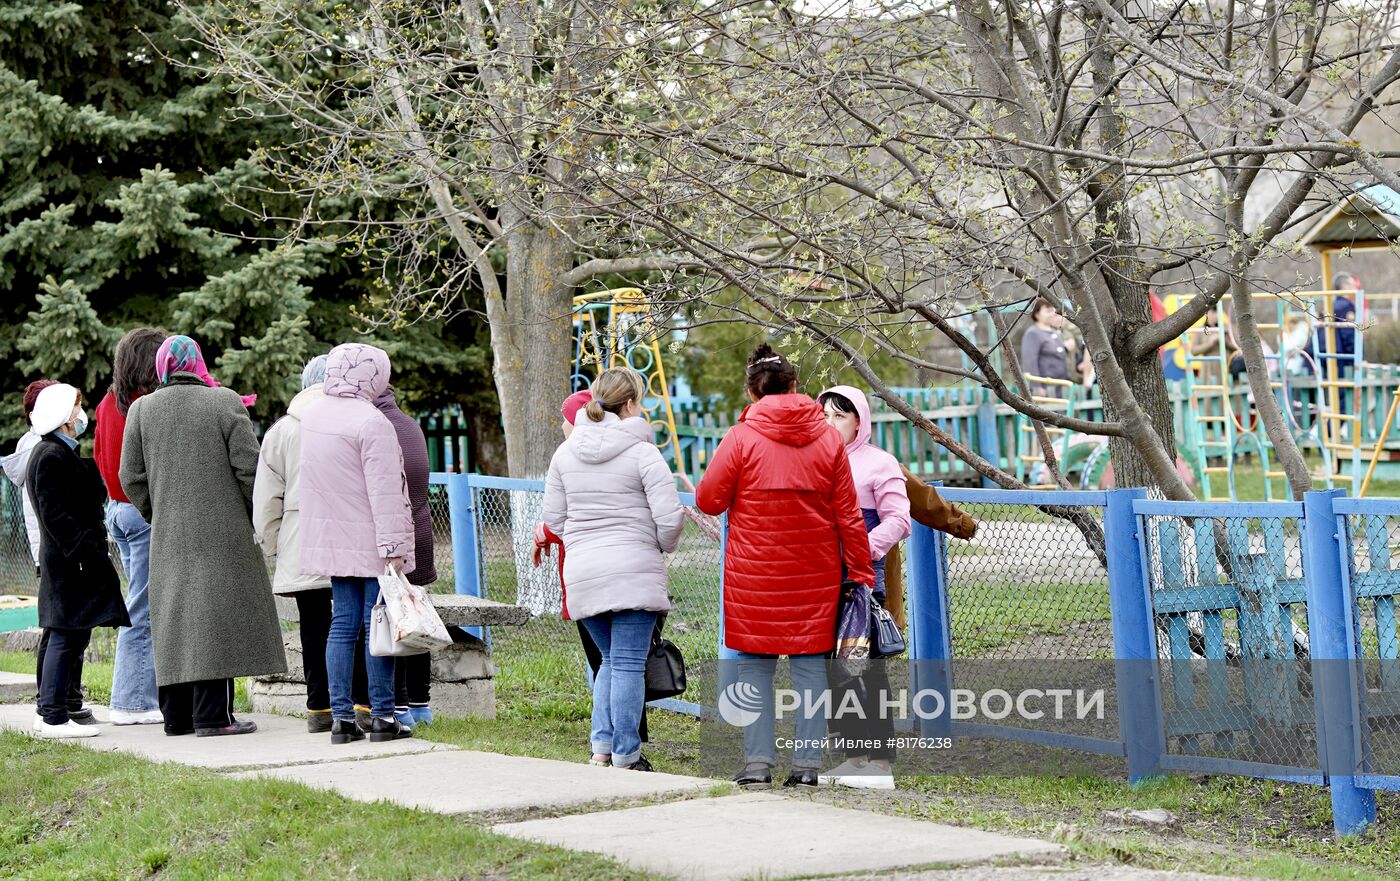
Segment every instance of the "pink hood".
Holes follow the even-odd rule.
[[[821,394],[834,393],[849,399],[856,409],[859,420],[855,437],[846,447],[860,508],[877,511],[882,521],[869,535],[873,559],[882,559],[891,547],[908,536],[911,530],[909,503],[905,481],[899,462],[891,455],[870,442],[872,421],[868,399],[861,390],[849,386],[834,386]]]
[[[300,575],[374,577],[383,572],[386,558],[403,557],[407,573],[414,569],[415,535],[401,448],[393,424],[371,403],[388,388],[391,361],[383,350],[364,344],[339,345],[329,354],[323,388],[325,396],[311,404],[301,417],[300,484]]]

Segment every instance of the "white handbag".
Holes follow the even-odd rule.
[[[387,566],[386,572],[378,578],[380,589],[378,598],[372,610],[370,626],[370,651],[372,655],[382,657],[396,657],[425,653],[448,646],[453,640],[433,606],[427,593],[422,587],[409,583],[403,574]]]

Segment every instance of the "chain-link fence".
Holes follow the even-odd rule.
[[[999,724],[1111,739],[1119,735],[1102,505],[1040,505],[1017,502],[969,502],[983,491],[950,490],[945,493],[978,522],[978,532],[971,541],[949,540],[946,544],[946,590],[954,688],[1007,690],[1067,688],[1085,694],[1103,691],[1104,717],[1092,721],[1029,719],[1013,714]]]
[[[1296,769],[1315,769],[1318,762],[1316,723],[1309,666],[1301,661],[1308,655],[1306,586],[1304,582],[1301,516],[1263,516],[1243,510],[1236,516],[1177,516],[1152,514],[1143,517],[1152,607],[1158,640],[1162,708],[1168,754],[1241,760]],[[1220,505],[1221,513],[1230,513],[1231,505]]]
[[[528,694],[538,702],[569,700],[587,697],[585,657],[575,623],[560,618],[562,602],[557,555],[543,560],[540,566],[534,566],[534,530],[542,520],[543,490],[537,487],[521,488],[473,487],[483,593],[490,599],[527,606],[534,616],[526,626],[492,628],[491,635],[493,656],[503,687]],[[673,607],[666,620],[666,636],[680,647],[688,663],[702,665],[717,658],[721,563],[718,522],[690,508],[678,550],[666,556]]]
[[[455,568],[454,564],[452,527],[447,486],[445,482],[431,482],[429,488],[429,507],[431,516],[433,533],[433,560],[436,572],[436,579],[429,588],[432,592],[445,593],[455,593]]]
[[[7,479],[0,479],[0,594],[12,594],[31,595],[36,594],[38,585],[24,520],[21,490]]]
[[[1383,775],[1400,775],[1400,659],[1400,636],[1397,632],[1396,600],[1400,593],[1400,513],[1394,514],[1352,514],[1345,517],[1350,552],[1344,562],[1349,564],[1354,595],[1357,599],[1354,611],[1360,642],[1361,673],[1364,677],[1362,708],[1368,723],[1370,772]]]

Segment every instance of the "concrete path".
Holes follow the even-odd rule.
[[[400,754],[454,750],[452,746],[412,739],[372,745],[368,740],[340,746],[331,746],[328,735],[311,736],[307,733],[305,720],[291,717],[240,714],[239,718],[254,719],[260,728],[252,735],[200,739],[193,735],[167,737],[161,725],[121,726],[103,724],[98,737],[71,741],[92,749],[125,753],[160,762],[171,762],[213,770],[338,762]],[[0,727],[29,732],[34,718],[34,707],[28,703],[0,706]],[[95,716],[104,723],[108,717],[107,707],[93,707]]]
[[[771,794],[750,794],[723,798],[698,799],[603,813],[592,813],[494,826],[493,831],[514,837],[607,855],[629,865],[692,881],[736,881],[747,878],[780,878],[848,872],[872,872],[932,864],[953,865],[1009,858],[1024,860],[1060,858],[1065,849],[1051,843],[837,807]]]
[[[443,755],[410,755],[348,765],[341,763],[277,768],[234,775],[274,777],[332,790],[361,801],[385,800],[396,804],[447,814],[486,813],[532,810],[555,811],[587,804],[632,801],[668,794],[684,795],[708,791],[717,785],[713,780],[658,773],[628,773],[582,764],[462,750]],[[401,781],[414,781],[409,787]]]
[[[720,781],[656,773],[636,773],[572,763],[470,751],[419,739],[331,746],[328,735],[308,735],[302,719],[256,714],[240,715],[258,722],[257,734],[227,738],[166,737],[161,726],[110,726],[106,708],[93,707],[102,724],[100,736],[70,742],[90,749],[122,752],[153,760],[229,772],[238,778],[263,777],[295,781],[367,802],[384,801],[441,813],[515,817],[534,813],[554,816],[496,825],[493,830],[508,836],[604,854],[628,866],[691,881],[872,873],[909,868],[963,866],[994,861],[1046,864],[1066,854],[1064,847],[1051,843],[837,807],[777,794],[738,794]],[[32,703],[0,705],[0,728],[31,732],[34,715]],[[674,799],[638,807],[630,803]],[[1000,881],[995,874],[972,877]],[[1014,881],[1041,877],[1021,874]]]
[[[1258,881],[1258,879],[1232,878],[1188,872],[1146,869],[1127,865],[1099,865],[1068,864],[1058,865],[1012,867],[989,865],[960,868],[903,872],[881,875],[877,881]],[[823,881],[874,881],[869,875],[846,878],[830,878]]]
[[[33,697],[37,689],[37,680],[34,675],[13,673],[0,671],[0,701],[22,699],[26,700]]]

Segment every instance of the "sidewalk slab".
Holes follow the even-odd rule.
[[[401,756],[370,762],[340,763],[266,769],[233,775],[237,777],[268,777],[298,782],[318,788],[329,789],[359,801],[383,801],[444,814],[490,813],[508,811],[557,809],[597,802],[621,802],[659,795],[703,792],[717,785],[714,780],[666,774],[621,771],[586,764],[463,750],[435,754]]]
[[[34,697],[37,691],[37,680],[35,675],[14,673],[0,671],[0,699],[21,699]]]
[[[238,718],[256,721],[260,730],[252,734],[228,737],[201,738],[191,735],[172,737],[165,735],[162,725],[114,726],[106,723],[109,717],[107,708],[94,706],[94,714],[102,723],[100,736],[69,741],[95,750],[121,752],[160,762],[171,762],[213,770],[344,761],[400,754],[454,750],[453,746],[414,739],[380,743],[361,742],[332,746],[328,734],[308,734],[304,718],[259,714],[239,714]],[[0,727],[30,733],[34,715],[33,705],[26,704],[0,706]]]
[[[1053,843],[825,805],[773,795],[752,794],[729,797],[696,799],[659,805],[498,825],[492,831],[518,838],[603,854],[632,867],[692,881],[736,881],[747,878],[776,879],[799,876],[873,872],[932,864],[955,865],[998,859],[1051,860],[1064,856],[1065,848]]]

